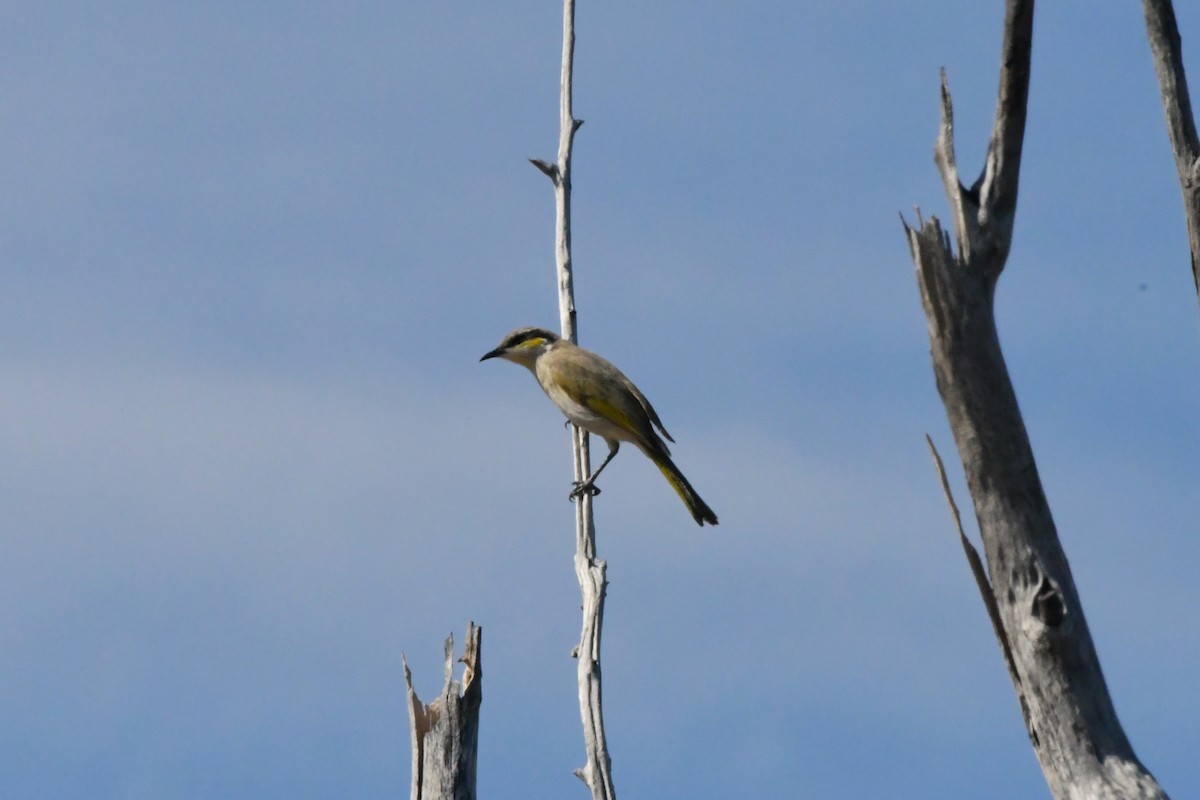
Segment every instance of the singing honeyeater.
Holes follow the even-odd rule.
[[[674,442],[663,426],[656,412],[642,393],[623,373],[607,360],[545,329],[534,327],[517,328],[504,337],[497,348],[485,354],[480,361],[498,357],[522,365],[531,371],[547,395],[573,424],[604,439],[610,449],[607,457],[587,480],[575,483],[571,497],[576,497],[586,491],[599,494],[593,482],[617,453],[622,440],[633,443],[655,463],[681,498],[698,524],[718,524],[717,516],[699,496],[670,458],[670,452],[662,437]]]

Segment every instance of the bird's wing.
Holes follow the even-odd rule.
[[[662,427],[655,412],[638,389],[611,363],[588,351],[586,359],[561,357],[552,351],[542,358],[554,358],[552,368],[545,370],[545,380],[550,384],[554,394],[565,396],[602,421],[617,427],[629,435],[629,439],[653,451],[670,454],[665,444],[655,432],[653,426]],[[586,424],[586,428],[603,433]]]
[[[667,445],[655,432],[650,422],[658,420],[638,390],[629,383],[630,392],[622,391],[615,395],[610,392],[598,393],[585,393],[582,399],[584,404],[593,412],[618,425],[633,436],[632,440],[646,451],[658,454],[669,458],[670,451]]]
[[[631,393],[637,400],[650,421],[667,440],[673,442],[675,441],[666,430],[653,407],[639,389],[626,377],[620,373],[620,378]]]
[[[571,348],[552,349],[542,356],[537,375],[547,392],[559,405],[567,416],[581,426],[606,437],[631,440],[646,451],[670,455],[667,445],[653,430],[656,426],[668,440],[674,441],[664,429],[658,415],[642,393],[615,365],[590,351],[571,344]],[[576,421],[567,404],[575,404],[583,416]],[[604,433],[606,423],[628,435],[621,435],[615,431]],[[586,417],[590,415],[594,423],[590,426]]]

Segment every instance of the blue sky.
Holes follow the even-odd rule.
[[[523,370],[477,359],[513,326],[556,322],[551,186],[525,159],[555,153],[561,9],[557,3],[73,3],[11,4],[0,16],[0,595],[0,796],[19,798],[391,797],[408,792],[409,748],[400,657],[405,652],[423,697],[439,688],[441,640],[473,618],[483,626],[485,683],[479,766],[481,797],[585,797],[572,771],[583,762],[571,648],[578,639],[568,440],[559,416]],[[933,153],[940,66],[954,91],[962,174],[977,175],[993,115],[1002,3],[581,3],[577,19],[574,245],[581,340],[619,364],[650,396],[676,440],[677,461],[722,521],[698,530],[651,464],[630,449],[606,471],[596,519],[611,582],[604,629],[605,709],[619,794],[665,798],[745,796],[1003,798],[1047,793],[923,443],[928,431],[946,456],[960,505],[970,508],[929,364],[927,336],[898,214],[945,214]],[[1001,337],[1050,500],[1120,716],[1141,758],[1175,797],[1200,794],[1196,514],[1200,499],[1200,325],[1178,189],[1138,4],[1041,4],[1015,245],[996,297]],[[1200,18],[1181,7],[1186,54],[1195,60]]]

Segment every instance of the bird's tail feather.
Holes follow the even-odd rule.
[[[718,525],[717,517],[710,507],[703,501],[669,457],[663,456],[655,456],[654,461],[673,488],[683,501],[697,523],[702,526],[706,523],[713,525]]]

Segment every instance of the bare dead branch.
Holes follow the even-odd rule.
[[[994,231],[992,236],[1005,253],[1010,242],[1018,190],[1020,166],[1026,120],[1031,58],[1034,0],[1015,0],[1007,3],[1002,48],[1000,79],[995,119],[984,170],[972,191],[978,195],[987,220]]]
[[[938,165],[952,210],[960,256],[966,264],[972,264],[982,258],[996,272],[988,277],[994,282],[1003,268],[1011,242],[1019,184],[1020,162],[1025,127],[1031,55],[1033,0],[1011,0],[1007,4],[998,102],[984,169],[969,190],[964,188],[959,178],[954,154],[952,102],[945,71],[941,75],[941,124],[935,147],[935,161]]]
[[[1200,299],[1200,138],[1197,134],[1182,57],[1181,38],[1171,0],[1143,0],[1147,32],[1165,112],[1167,129],[1181,186],[1188,231],[1192,271],[1195,288]]]
[[[1171,0],[1143,0],[1148,37],[1160,86],[1169,135],[1181,174],[1189,172],[1200,153],[1200,144],[1191,107],[1186,75],[1183,63],[1181,38]]]
[[[580,643],[575,649],[580,710],[585,742],[586,764],[575,772],[588,786],[594,800],[615,800],[609,752],[603,723],[600,658],[600,647],[606,584],[606,562],[597,558],[591,494],[583,492],[575,504],[576,522],[576,551],[574,562],[582,597],[582,626]],[[560,125],[557,164],[531,159],[532,163],[551,178],[555,188],[556,208],[556,272],[562,337],[578,343],[571,248],[571,192],[572,152],[574,135],[583,123],[573,116],[573,73],[575,0],[564,0],[562,61],[560,79]],[[572,425],[573,471],[575,482],[584,481],[591,472],[588,433]]]
[[[1034,0],[1007,0],[999,98],[984,172],[970,190],[962,190],[954,157],[952,105],[944,76],[942,83],[942,121],[934,152],[955,218],[958,256],[936,216],[906,231],[928,326],[935,377],[966,475],[987,561],[988,579],[983,578],[978,556],[962,537],[969,562],[992,617],[1031,740],[1053,795],[1058,798],[1160,798],[1166,796],[1134,754],[1115,714],[1066,557],[1060,543],[1001,349],[994,319],[994,288],[1011,249],[1026,114]]]

